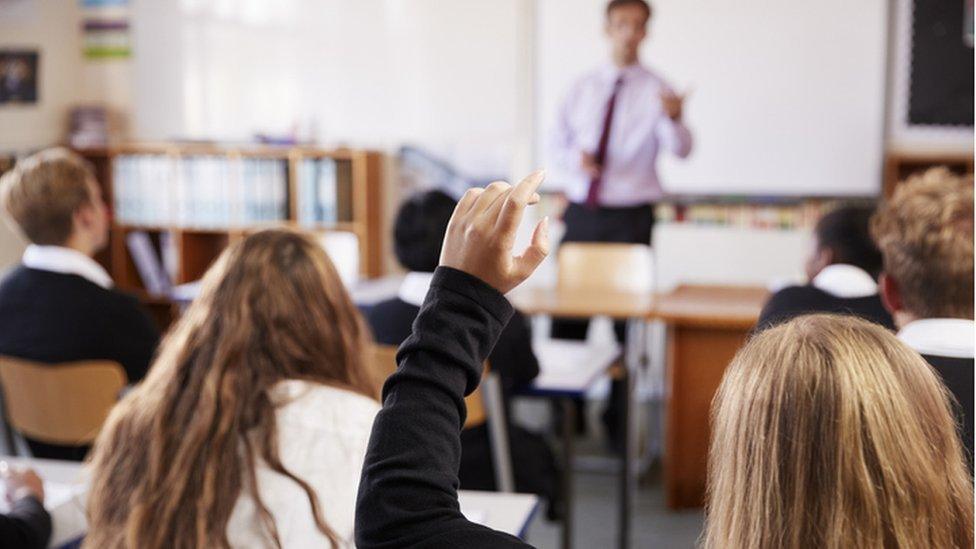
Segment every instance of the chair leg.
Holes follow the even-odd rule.
[[[483,386],[489,438],[494,466],[495,485],[498,491],[505,493],[511,493],[515,491],[513,470],[505,410],[502,398],[500,381],[497,373],[489,373],[483,382]]]

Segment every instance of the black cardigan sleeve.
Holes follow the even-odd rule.
[[[500,335],[498,341],[488,359],[490,368],[498,374],[506,391],[519,386],[527,384],[537,377],[539,373],[539,364],[533,350],[531,325],[526,317],[516,311],[512,316]]]
[[[413,326],[413,332],[398,351],[398,371],[388,379],[383,390],[383,406],[374,423],[362,472],[356,511],[356,545],[361,548],[446,547],[526,547],[522,540],[470,522],[460,513],[457,495],[461,446],[459,436],[466,414],[463,397],[476,389],[481,376],[482,364],[514,310],[504,296],[479,279],[457,270],[442,267],[437,269],[430,290]]]
[[[25,497],[15,502],[11,511],[5,515],[0,514],[0,546],[12,549],[46,549],[51,533],[51,520],[50,516],[41,503],[33,497]]]

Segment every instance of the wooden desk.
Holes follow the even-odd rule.
[[[692,286],[688,285],[659,296],[650,317],[667,322],[667,441],[664,459],[664,476],[667,505],[673,509],[698,507],[703,504],[707,478],[707,458],[710,433],[710,413],[711,401],[721,381],[728,364],[742,345],[756,322],[768,295],[765,288],[706,286]]]

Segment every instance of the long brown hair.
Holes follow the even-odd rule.
[[[257,489],[256,465],[258,458],[274,471],[291,479],[305,490],[318,527],[336,546],[337,538],[325,521],[315,493],[308,484],[285,469],[278,455],[274,406],[268,391],[281,380],[302,379],[345,388],[376,399],[377,387],[365,364],[370,336],[324,250],[312,237],[287,230],[267,230],[253,235],[227,249],[204,276],[201,293],[164,341],[146,380],[114,408],[92,452],[93,479],[89,501],[90,530],[85,547],[110,548],[228,547],[227,524],[242,489],[253,495],[266,533],[280,547],[276,526]]]
[[[893,547],[906,548],[950,548],[973,547],[973,488],[950,407],[951,397],[927,362],[883,328],[852,317],[814,315],[799,318],[755,336],[734,358],[713,401],[705,546],[709,548]]]

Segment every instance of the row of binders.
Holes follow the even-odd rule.
[[[299,163],[298,186],[298,210],[297,215],[299,224],[306,226],[327,225],[342,221],[349,221],[353,218],[350,209],[350,187],[339,183],[338,165],[335,160],[328,158],[319,158],[315,159],[304,159]]]
[[[193,156],[179,157],[139,154],[116,156],[113,166],[114,209],[118,222],[123,224],[156,226],[161,225],[192,228],[215,228],[236,227],[288,220],[288,169],[287,160],[249,157],[233,158],[222,156]]]

